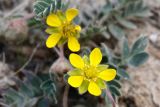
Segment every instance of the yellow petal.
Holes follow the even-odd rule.
[[[83,60],[79,55],[72,53],[69,57],[70,62],[74,67],[82,69],[84,66],[84,61]]]
[[[76,37],[70,36],[68,39],[68,46],[71,51],[76,52],[80,50],[80,45]]]
[[[66,17],[69,22],[73,20],[78,14],[79,13],[77,9],[73,8],[69,9],[66,11]]]
[[[83,81],[83,76],[71,76],[68,78],[68,82],[71,86],[76,88],[81,86],[81,85]]]
[[[99,73],[98,77],[106,81],[110,81],[114,79],[116,75],[116,70],[114,69],[109,69],[105,70]]]
[[[81,31],[81,27],[78,25],[76,25],[75,28],[79,33]]]
[[[57,27],[61,26],[61,22],[58,16],[54,14],[50,14],[47,18],[47,21],[46,21],[48,25],[53,27]]]
[[[99,48],[96,48],[91,52],[90,57],[90,64],[94,66],[97,66],[99,63],[100,65],[100,63],[102,59],[102,54]]]
[[[52,48],[57,44],[61,37],[61,34],[53,34],[49,36],[46,42],[46,46],[49,48]]]
[[[91,81],[88,87],[88,89],[89,93],[95,96],[97,96],[101,95],[101,90],[95,82]]]

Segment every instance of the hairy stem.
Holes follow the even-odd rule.
[[[60,58],[64,58],[64,46],[62,46],[64,45],[60,46]]]
[[[111,93],[107,88],[106,90],[106,95],[108,96],[112,103],[113,107],[115,107],[115,101],[111,94]]]
[[[68,97],[69,89],[69,85],[66,85],[65,88],[63,96],[63,107],[68,107]]]

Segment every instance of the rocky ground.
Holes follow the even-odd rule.
[[[158,0],[145,0],[146,4],[151,8],[153,13],[158,13],[152,17],[155,17],[154,20],[150,19],[149,20],[144,27],[140,27],[142,28],[131,33],[131,35],[134,39],[135,35],[137,35],[142,33],[148,35],[150,40],[147,51],[149,52],[150,56],[150,57],[146,64],[138,68],[129,68],[128,71],[132,79],[124,81],[124,86],[122,89],[123,97],[120,98],[119,107],[126,107],[126,106],[129,102],[134,104],[133,105],[132,107],[160,107],[160,93],[159,95],[160,89],[160,43],[160,28],[156,25],[160,25],[159,18],[160,20],[160,11],[159,13],[160,7],[160,1]],[[128,101],[126,100],[127,98],[128,100]]]

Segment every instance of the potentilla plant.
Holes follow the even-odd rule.
[[[56,46],[56,44],[61,45],[63,45],[67,40],[68,42],[68,47],[71,51],[75,52],[80,50],[80,45],[77,39],[78,39],[79,35],[80,30],[81,32],[81,27],[79,25],[75,25],[73,21],[74,19],[78,14],[79,13],[77,9],[73,8],[69,8],[71,9],[67,9],[66,12],[62,12],[61,10],[57,10],[55,13],[51,13],[47,18],[46,22],[49,26],[49,28],[47,28],[46,32],[50,34],[51,34],[48,38],[46,42],[46,46],[49,48],[52,48]]]
[[[85,100],[87,98],[93,100],[90,102],[85,101],[85,106],[90,107],[95,107],[99,104],[109,107],[111,106],[115,106],[118,97],[121,96],[120,88],[123,87],[121,80],[124,79],[129,79],[129,75],[127,71],[126,72],[127,67],[132,66],[137,67],[143,64],[148,59],[149,55],[145,51],[148,41],[147,37],[142,35],[130,46],[128,43],[127,37],[123,36],[116,38],[113,34],[119,35],[117,28],[115,26],[116,32],[112,30],[111,35],[113,40],[118,42],[111,43],[113,41],[103,42],[103,43],[99,40],[105,40],[102,35],[104,32],[105,23],[101,24],[101,26],[93,27],[94,26],[81,27],[82,24],[80,20],[77,24],[78,16],[81,12],[77,8],[69,7],[69,2],[63,2],[60,0],[36,0],[34,5],[35,19],[45,23],[44,25],[47,33],[47,37],[45,40],[46,48],[54,48],[55,52],[59,55],[58,61],[53,61],[53,64],[47,76],[42,74],[38,75],[28,72],[24,72],[27,82],[23,82],[16,79],[20,85],[17,91],[12,89],[8,90],[4,96],[5,101],[11,106],[22,107],[34,107],[35,105],[39,107],[49,107],[55,105],[67,107],[69,103],[69,107],[71,107],[76,103],[71,101],[73,100],[71,95],[74,95],[74,102],[76,96],[77,106],[79,102],[79,97]],[[118,55],[113,52],[113,48],[109,48],[109,43],[115,47],[120,43],[121,47],[120,51]],[[132,1],[122,0],[119,2],[123,2],[122,8],[126,5],[135,5],[136,3]],[[106,12],[107,16],[111,12],[119,11],[112,7],[112,10]],[[113,5],[110,3],[104,7],[107,9]],[[65,49],[70,50],[69,54],[64,53]],[[91,39],[98,38],[96,43]],[[64,48],[65,44],[67,44],[68,48]],[[31,99],[34,99],[34,103],[31,103]],[[94,105],[89,105],[91,102],[96,104]],[[110,28],[114,29],[114,26],[112,26]],[[112,17],[112,14],[107,17]],[[103,9],[103,16],[105,13]],[[118,17],[118,13],[116,16]],[[125,25],[127,24],[125,21]],[[61,101],[63,102],[61,105]]]
[[[79,87],[79,93],[82,94],[86,92],[88,90],[89,93],[95,96],[100,96],[102,94],[101,89],[106,89],[107,87],[105,83],[105,81],[110,81],[114,79],[116,75],[116,71],[117,70],[108,68],[108,65],[102,64],[104,65],[100,64],[100,63],[102,59],[102,54],[99,48],[95,48],[90,54],[88,59],[88,56],[83,56],[83,58],[82,59],[79,55],[72,53],[69,58],[70,61],[73,66],[76,67],[74,70],[68,72],[68,74],[71,76],[68,79],[68,83],[73,87]]]

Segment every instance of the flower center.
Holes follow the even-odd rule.
[[[98,70],[96,69],[97,68],[89,65],[88,65],[84,67],[84,70],[83,68],[85,78],[90,81],[91,80],[95,80],[97,77]]]
[[[65,37],[74,36],[76,32],[75,27],[72,23],[69,23],[65,22],[64,24],[63,22],[62,29],[63,37]]]

